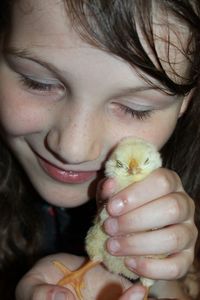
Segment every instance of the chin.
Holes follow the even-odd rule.
[[[69,208],[76,207],[82,205],[87,202],[91,199],[88,194],[88,187],[71,187],[65,186],[59,187],[52,184],[48,184],[43,186],[35,184],[34,185],[36,189],[40,195],[47,203],[60,207]]]

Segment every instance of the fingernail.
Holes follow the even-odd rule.
[[[125,264],[126,264],[128,268],[135,270],[137,269],[137,263],[135,259],[133,258],[129,258],[125,260]]]
[[[54,296],[53,300],[66,300],[69,298],[66,298],[66,294],[63,292],[57,292]]]
[[[108,218],[105,222],[105,229],[108,234],[113,234],[117,233],[119,228],[118,223],[118,221],[116,219],[112,218]]]
[[[120,199],[116,199],[112,200],[109,206],[110,206],[110,209],[112,213],[117,215],[122,212],[122,211],[124,208],[124,202]]]
[[[111,196],[115,191],[116,187],[115,181],[111,178],[108,178],[110,179],[107,179],[107,188],[109,189],[110,193]]]
[[[108,246],[110,251],[116,253],[114,252],[118,252],[120,249],[120,244],[117,240],[113,239],[110,239],[108,242]]]
[[[141,292],[137,291],[139,292],[135,292],[133,293],[135,294],[131,295],[130,300],[143,300],[145,295],[143,294],[145,293]]]

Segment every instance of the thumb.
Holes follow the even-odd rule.
[[[29,293],[27,294],[26,290],[21,290],[19,285],[16,291],[16,300],[76,300],[76,298],[73,293],[69,289],[60,287],[55,285],[45,284],[40,284],[35,286],[30,290],[29,288]]]
[[[135,284],[135,285],[126,290],[120,298],[119,300],[143,300],[146,294],[146,290],[143,286],[139,284]]]

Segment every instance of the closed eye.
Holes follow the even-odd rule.
[[[20,80],[24,86],[28,88],[28,89],[44,92],[53,92],[64,91],[64,86],[59,82],[55,81],[55,83],[49,83],[35,80],[31,78],[24,75],[20,74]]]
[[[151,116],[153,112],[153,110],[143,110],[145,111],[139,110],[135,110],[127,106],[126,106],[119,104],[120,108],[124,113],[124,114],[128,114],[129,115],[133,118],[135,118],[139,120],[144,120],[151,117]]]
[[[123,168],[123,165],[121,161],[117,160],[116,161],[116,167],[119,168]]]

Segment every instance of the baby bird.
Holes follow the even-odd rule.
[[[153,145],[141,139],[129,137],[122,140],[115,149],[108,160],[105,165],[105,175],[111,178],[115,178],[116,186],[116,193],[133,183],[142,180],[155,169],[159,168],[162,164],[160,154]],[[60,285],[65,285],[69,283],[73,285],[77,295],[80,300],[83,300],[81,293],[82,283],[84,274],[91,268],[99,263],[103,263],[109,271],[116,274],[120,274],[130,279],[134,279],[136,275],[126,267],[124,263],[124,257],[114,256],[109,254],[104,246],[108,236],[102,228],[104,222],[108,216],[108,214],[105,207],[103,207],[99,214],[95,218],[93,226],[89,230],[86,237],[86,250],[91,260],[91,261],[80,269],[74,272],[69,270],[59,262],[53,262],[66,276],[57,283]],[[144,300],[147,300],[149,288],[153,285],[154,281],[147,278],[140,278],[143,285],[147,287],[147,293]]]

